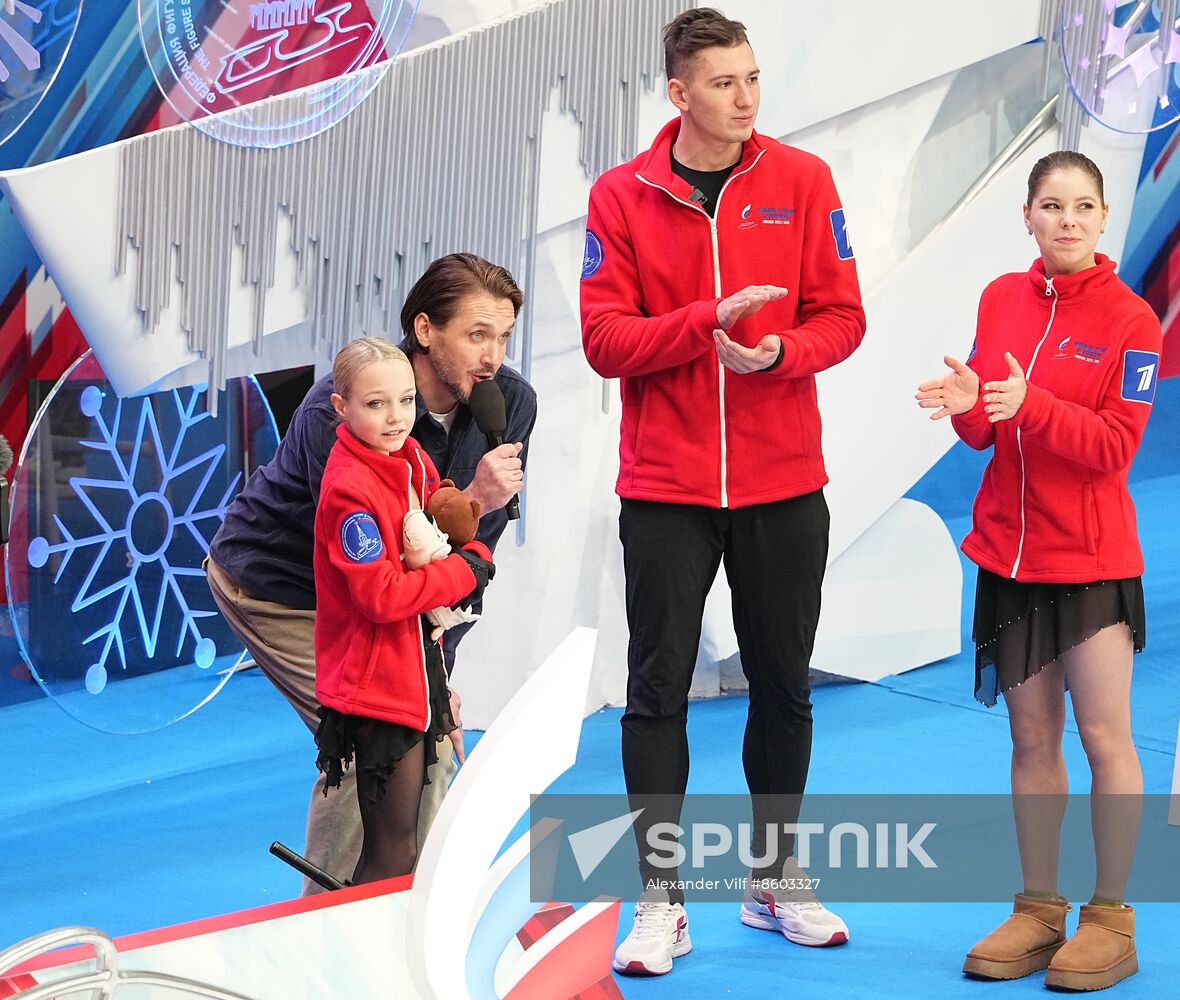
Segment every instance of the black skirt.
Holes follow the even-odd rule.
[[[1130,627],[1135,654],[1145,648],[1146,628],[1143,591],[1141,577],[1070,584],[1026,583],[1002,577],[980,568],[977,582],[973,635],[976,644],[975,699],[990,707],[996,704],[997,696],[1021,684],[1059,657],[1110,625],[1125,623]]]
[[[423,784],[430,784],[425,771],[438,761],[436,742],[457,728],[450,711],[449,696],[440,643],[431,640],[429,634],[433,626],[422,616],[422,624],[431,719],[429,728],[424,732],[397,723],[345,713],[326,707],[319,708],[320,722],[315,737],[318,748],[317,768],[326,775],[325,795],[328,787],[339,787],[344,772],[356,757],[357,766],[372,774],[370,799],[375,802],[384,793],[385,783],[399,762],[411,749],[424,740]]]

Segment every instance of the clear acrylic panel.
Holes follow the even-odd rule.
[[[244,655],[243,646],[218,614],[201,564],[229,505],[255,467],[266,463],[277,449],[278,434],[270,407],[253,377],[233,379],[220,394],[217,417],[208,415],[203,385],[120,400],[106,380],[98,362],[89,351],[56,383],[30,427],[13,482],[6,580],[10,612],[21,651],[40,686],[67,714],[99,731],[122,734],[155,731],[190,714],[218,693]]]
[[[0,0],[0,145],[10,138],[29,118],[47,94],[67,56],[81,15],[82,0]]]
[[[1180,34],[1176,34],[1175,8],[1168,12],[1159,0],[1144,8],[1124,0],[1107,0],[1076,11],[1070,4],[1064,9],[1059,39],[1063,62],[1071,92],[1093,118],[1114,131],[1130,134],[1144,134],[1167,128],[1180,119]],[[1174,22],[1162,25],[1161,17],[1169,12]]]
[[[161,92],[178,115],[212,137],[234,145],[273,148],[299,142],[331,128],[358,107],[374,91],[404,44],[417,12],[418,0],[242,0],[233,4],[218,0],[138,0],[140,37],[147,60]]]

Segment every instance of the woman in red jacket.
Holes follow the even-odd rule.
[[[1030,174],[1024,220],[1041,253],[1028,272],[994,280],[981,297],[975,346],[967,365],[948,357],[949,374],[919,386],[919,406],[937,409],[931,419],[951,416],[958,435],[974,449],[995,449],[975,502],[972,527],[962,549],[979,567],[974,626],[977,698],[990,706],[1004,694],[1013,742],[1012,790],[1024,885],[1009,919],[969,951],[963,971],[984,978],[1012,979],[1047,968],[1046,985],[1077,989],[1103,989],[1137,971],[1133,910],[1122,901],[1138,829],[1143,783],[1130,725],[1132,654],[1144,648],[1143,562],[1126,478],[1154,400],[1162,340],[1158,319],[1115,275],[1115,263],[1095,250],[1107,216],[1101,172],[1087,157],[1060,151],[1039,160]],[[1097,869],[1095,896],[1081,908],[1078,932],[1066,941],[1067,901],[1056,891],[1060,830],[1069,788],[1062,747],[1067,688],[1092,774],[1092,810]]]
[[[489,550],[478,541],[419,569],[408,569],[402,562],[403,520],[408,512],[424,506],[440,481],[428,454],[408,434],[416,419],[414,371],[403,351],[380,338],[361,338],[346,345],[334,359],[332,404],[343,419],[325,469],[315,523],[314,567],[317,601],[315,629],[316,697],[323,707],[316,739],[319,750],[317,765],[331,786],[339,786],[342,769],[356,760],[358,797],[365,839],[352,881],[367,882],[409,873],[415,863],[418,808],[427,768],[435,762],[435,740],[456,727],[449,710],[441,648],[423,614],[432,609],[478,597],[494,572]]]

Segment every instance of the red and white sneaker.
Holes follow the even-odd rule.
[[[615,971],[624,975],[662,975],[671,971],[674,959],[689,953],[692,947],[688,931],[687,915],[682,904],[640,901],[636,905],[635,917],[631,932],[616,950],[612,965]]]
[[[849,940],[848,927],[842,919],[825,908],[810,890],[793,890],[786,892],[776,889],[752,888],[747,890],[740,917],[743,924],[755,928],[780,932],[793,943],[814,947],[823,947],[844,944]]]

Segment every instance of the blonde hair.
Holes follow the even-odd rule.
[[[335,392],[346,399],[350,396],[356,376],[364,368],[373,363],[383,361],[401,360],[409,364],[409,359],[403,351],[388,340],[376,337],[362,337],[349,342],[337,353],[333,365],[333,380]]]

